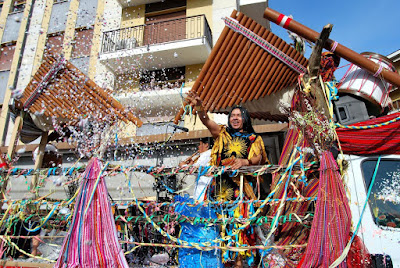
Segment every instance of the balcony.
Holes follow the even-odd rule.
[[[164,21],[127,28],[104,32],[102,42],[100,61],[110,69],[115,74],[122,74],[131,72],[132,68],[153,69],[167,68],[204,63],[211,51],[212,41],[212,37],[211,30],[207,21],[205,15],[194,16]]]

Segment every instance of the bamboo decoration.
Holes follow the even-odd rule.
[[[202,100],[205,110],[210,112],[223,110],[236,104],[240,104],[246,101],[250,101],[275,93],[296,82],[297,72],[246,35],[228,25],[224,29],[202,69],[191,90],[197,93]],[[250,18],[239,12],[233,11],[231,16],[236,26],[240,25],[248,33],[254,34],[258,39],[270,44],[281,51],[285,57],[289,57],[305,68],[308,63],[307,59],[288,44],[268,30]],[[174,123],[177,124],[184,112],[183,107],[175,117]]]
[[[400,88],[400,75],[397,73],[392,71],[385,68],[381,68],[380,65],[370,60],[356,52],[340,44],[333,40],[329,39],[325,43],[324,48],[332,52],[334,52],[339,56],[356,65],[368,71],[376,76],[381,75],[383,79],[392,84]],[[319,38],[319,33],[282,14],[270,8],[266,8],[264,12],[264,18],[265,18],[283,27],[312,42],[314,42]]]
[[[142,121],[129,112],[127,112],[123,106],[111,96],[98,86],[77,68],[67,61],[59,61],[54,57],[50,55],[45,55],[41,65],[26,88],[21,99],[16,102],[17,108],[26,109],[31,113],[37,113],[42,114],[46,117],[56,117],[60,120],[75,123],[85,116],[92,115],[101,118],[111,115],[113,120],[118,118],[126,122],[131,121],[139,127],[142,125]],[[54,66],[59,66],[60,62],[64,64],[54,72]],[[49,74],[54,75],[49,78]]]
[[[199,151],[197,151],[183,161],[182,162],[186,164],[190,163],[191,162],[195,162],[199,159],[200,155]]]

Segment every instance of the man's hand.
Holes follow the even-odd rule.
[[[204,109],[202,101],[199,96],[196,92],[190,91],[187,95],[186,99],[189,104],[193,106],[196,110],[198,116],[201,121],[209,130],[210,131],[213,138],[217,138],[219,134],[220,130],[220,129],[219,125],[209,118],[206,111]]]
[[[244,159],[238,158],[237,159],[236,158],[231,166],[231,169],[235,170],[241,168],[242,166],[246,166],[250,165],[250,163],[248,159]]]
[[[198,107],[202,107],[202,101],[196,92],[190,91],[189,93],[188,91],[187,98],[188,102],[189,100],[189,104],[190,104],[196,107],[196,106]]]

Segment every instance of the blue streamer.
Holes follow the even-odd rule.
[[[360,226],[361,226],[361,222],[370,196],[372,189],[373,185],[375,181],[378,169],[380,164],[381,158],[381,156],[379,156],[373,175],[367,194],[365,202],[361,213],[360,218],[358,222],[355,230],[351,238],[350,244],[351,243],[352,243],[357,233]]]

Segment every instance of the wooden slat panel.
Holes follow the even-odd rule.
[[[261,98],[279,91],[295,83],[298,73],[244,36],[226,27],[225,27],[221,35],[202,69],[191,90],[196,92],[202,100],[206,110],[212,112],[220,111],[234,105]],[[293,48],[293,47],[277,36],[240,12],[234,11],[230,17],[236,20],[242,25],[255,33],[293,59],[305,67],[308,65],[307,59]],[[177,123],[183,113],[183,108],[175,117],[174,123]]]
[[[39,94],[37,98],[29,108],[29,112],[35,113],[44,111],[44,116],[60,118],[64,122],[68,120],[73,124],[77,122],[84,116],[92,115],[96,119],[100,119],[108,118],[112,120],[120,119],[126,122],[131,121],[140,127],[142,122],[131,113],[125,111],[123,106],[99,87],[77,68],[67,61],[65,67],[53,77],[48,82],[42,93]],[[41,65],[26,88],[20,101],[21,106],[26,102],[57,61],[52,55],[45,55]]]

